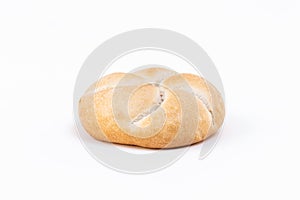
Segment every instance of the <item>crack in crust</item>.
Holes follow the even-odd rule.
[[[212,123],[214,126],[215,122],[215,119],[212,108],[211,107],[206,99],[201,95],[197,93],[193,92],[193,94],[197,99],[198,97],[198,100],[202,102],[205,107],[210,114],[212,119]]]
[[[144,112],[140,114],[132,121],[131,120],[131,124],[137,123],[138,122],[144,119],[149,116],[157,110],[158,110],[161,105],[163,104],[165,97],[165,93],[162,89],[160,85],[161,84],[156,83],[154,84],[153,85],[159,88],[159,93],[158,102],[151,107],[151,108]]]

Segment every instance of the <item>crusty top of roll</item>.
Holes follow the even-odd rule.
[[[210,83],[203,78],[193,74],[179,74],[172,70],[161,68],[148,68],[129,73],[113,73],[105,76],[88,88],[85,93],[81,98],[79,104],[79,114],[81,122],[86,131],[93,137],[98,140],[116,143],[132,145],[151,148],[168,148],[184,146],[199,142],[217,132],[223,122],[225,113],[223,100],[217,89]]]

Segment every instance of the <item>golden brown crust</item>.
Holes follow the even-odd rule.
[[[184,146],[199,142],[216,132],[222,124],[224,117],[224,104],[220,94],[214,86],[201,77],[191,74],[177,74],[176,72],[160,68],[150,68],[131,73],[114,73],[104,77],[90,87],[82,97],[79,103],[79,115],[83,126],[89,134],[98,140],[116,143],[140,146],[150,148],[168,148]]]

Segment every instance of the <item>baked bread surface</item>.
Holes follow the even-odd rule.
[[[82,125],[89,134],[96,139],[101,141],[145,147],[150,148],[171,148],[185,146],[202,141],[211,135],[217,132],[223,122],[225,113],[223,100],[217,89],[210,83],[203,78],[193,74],[179,74],[174,71],[162,68],[148,68],[130,73],[115,73],[105,76],[88,88],[79,101],[79,115]]]

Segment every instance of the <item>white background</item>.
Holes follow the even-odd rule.
[[[296,0],[258,0],[164,1],[160,0],[144,1],[64,1],[60,0],[44,1],[0,0],[0,88],[1,92],[0,107],[0,199],[202,199],[252,199],[257,198],[300,199],[299,186],[300,173],[299,154],[300,150],[299,139],[299,87],[300,47],[300,3]],[[138,176],[118,173],[103,166],[93,159],[82,146],[75,132],[72,109],[72,96],[74,83],[82,63],[92,50],[108,38],[125,31],[146,27],[171,29],[186,35],[201,45],[214,61],[222,78],[225,88],[227,104],[227,117],[222,135],[216,147],[210,155],[203,160],[198,160],[198,149],[194,148],[175,164],[165,170],[152,174]]]

